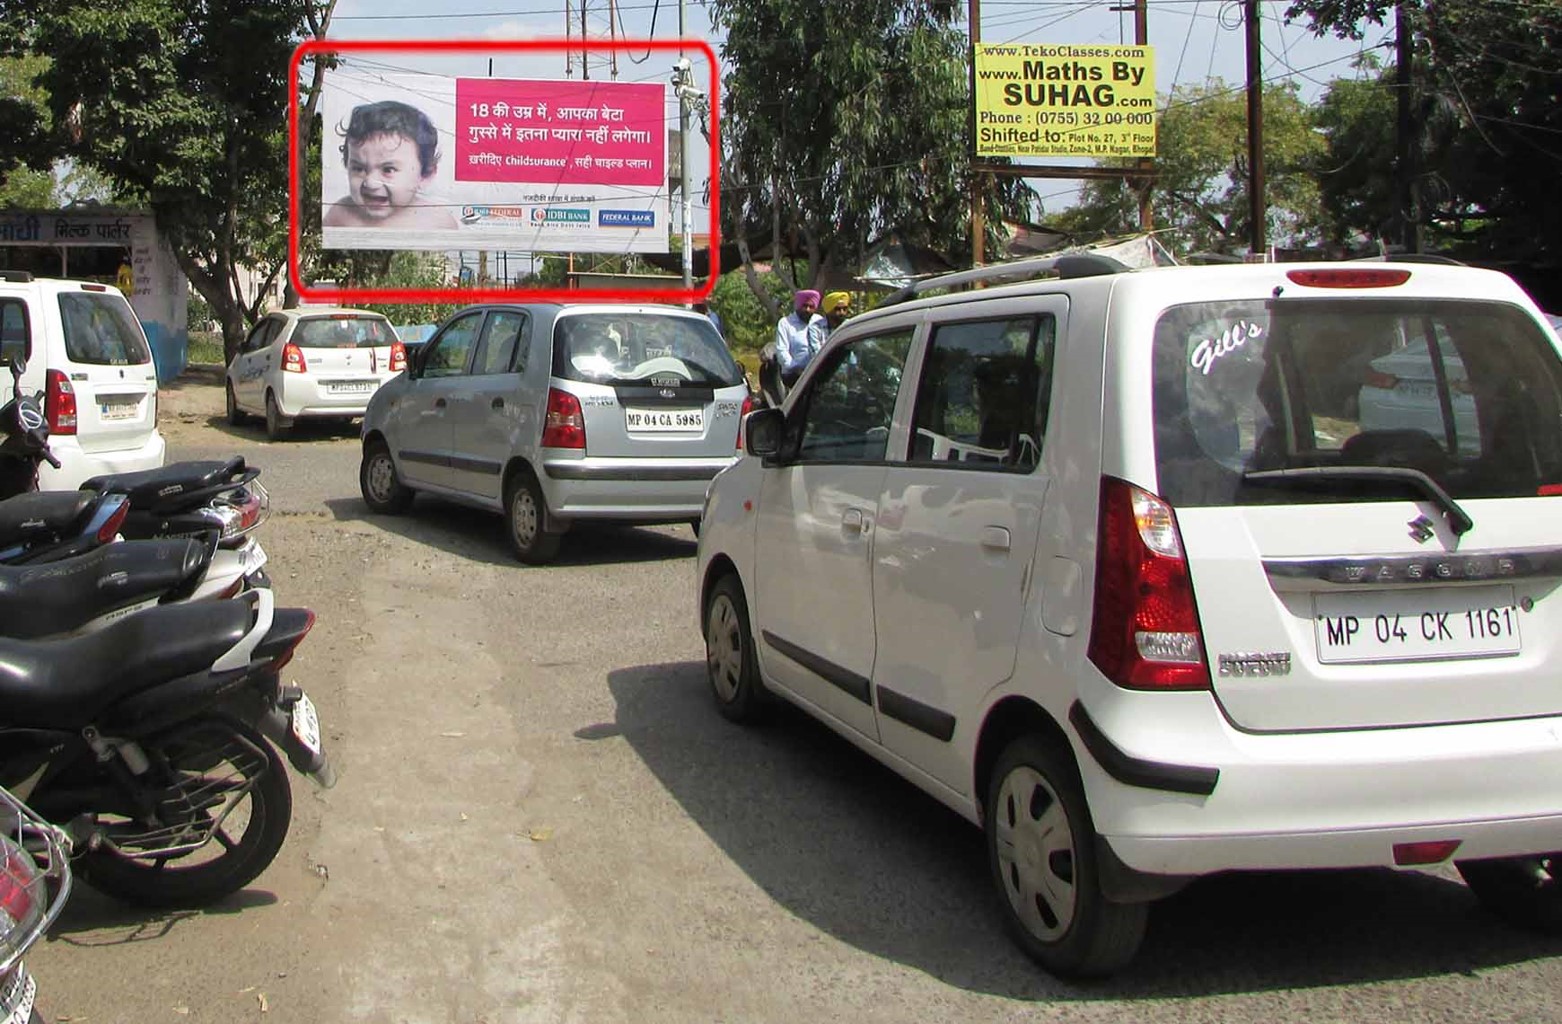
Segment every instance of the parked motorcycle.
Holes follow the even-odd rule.
[[[0,1022],[7,1024],[43,1024],[36,1006],[37,984],[21,958],[54,922],[70,896],[72,878],[69,866],[70,841],[63,831],[49,824],[6,790],[0,788]]]
[[[181,539],[128,541],[105,545],[81,555],[46,563],[15,566],[0,564],[0,636],[28,639],[101,629],[125,616],[161,604],[190,600],[207,583],[214,545],[206,541]]]
[[[258,589],[229,600],[171,604],[138,612],[93,633],[61,640],[0,640],[0,783],[66,832],[77,855],[74,866],[80,876],[108,895],[140,905],[160,907],[203,905],[240,889],[271,863],[289,831],[292,796],[279,748],[297,770],[327,788],[336,777],[323,748],[317,712],[302,688],[282,683],[279,673],[314,624],[312,611],[275,608],[270,589]]]
[[[130,539],[191,537],[209,539],[213,547],[206,577],[189,597],[231,596],[242,590],[271,585],[264,569],[267,557],[253,533],[269,512],[269,495],[257,479],[260,471],[238,457],[225,461],[190,461],[141,472],[103,475],[87,480],[77,492],[37,492],[37,468],[42,461],[58,465],[48,446],[48,426],[35,397],[20,391],[23,362],[14,356],[7,363],[13,378],[13,396],[0,410],[0,544],[0,564],[25,564],[73,557],[121,536]]]

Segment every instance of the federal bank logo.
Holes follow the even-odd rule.
[[[650,228],[655,226],[655,212],[648,210],[609,210],[605,209],[598,212],[598,225],[604,227],[619,227]]]
[[[590,225],[590,210],[582,208],[533,207],[531,211],[531,219],[533,223],[542,224],[577,224]]]

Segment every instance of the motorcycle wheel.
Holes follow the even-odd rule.
[[[99,891],[129,903],[158,909],[206,905],[241,889],[263,871],[277,855],[289,831],[293,802],[284,762],[270,743],[248,726],[227,718],[208,716],[142,745],[151,763],[144,793],[156,803],[159,828],[121,815],[98,814],[98,824],[119,850],[101,848],[85,854],[78,862],[80,876]],[[209,831],[210,838],[196,849],[181,853],[172,847],[191,844]]]

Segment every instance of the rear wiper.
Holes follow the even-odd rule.
[[[1243,474],[1244,483],[1295,483],[1300,484],[1340,482],[1378,483],[1408,487],[1418,491],[1439,507],[1455,536],[1461,536],[1473,527],[1473,520],[1442,487],[1423,471],[1406,467],[1342,466],[1338,467],[1312,467],[1248,472]]]

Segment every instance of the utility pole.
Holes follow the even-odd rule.
[[[1396,167],[1399,190],[1398,202],[1401,225],[1401,242],[1407,252],[1416,253],[1421,251],[1421,229],[1417,177],[1418,169],[1416,134],[1413,116],[1413,37],[1410,6],[1405,0],[1399,0],[1396,6],[1396,94],[1397,98]]]
[[[1254,258],[1262,258],[1267,249],[1266,232],[1266,210],[1262,140],[1263,132],[1262,81],[1260,35],[1260,15],[1259,0],[1244,0],[1246,36],[1248,150],[1248,190],[1250,225],[1250,248]]]
[[[692,206],[691,187],[692,175],[690,151],[690,112],[694,92],[691,65],[680,46],[680,54],[674,81],[679,102],[680,200],[682,283],[685,290],[692,289],[693,271]],[[685,38],[686,0],[678,0],[678,28],[680,41]]]
[[[1153,204],[1152,200],[1153,176],[1147,175],[1141,179],[1139,219],[1141,230],[1147,232],[1153,229]],[[1134,0],[1135,28],[1135,41],[1138,46],[1148,46],[1147,6],[1148,0]],[[1153,170],[1153,159],[1143,158],[1139,162],[1139,170],[1144,171]]]
[[[972,267],[981,266],[985,261],[985,225],[984,204],[987,175],[972,166],[970,188],[970,226],[972,245]],[[976,47],[980,41],[980,0],[968,0],[968,18],[970,47],[969,80],[971,119],[969,130],[973,148],[976,140],[976,96],[975,57]]]

